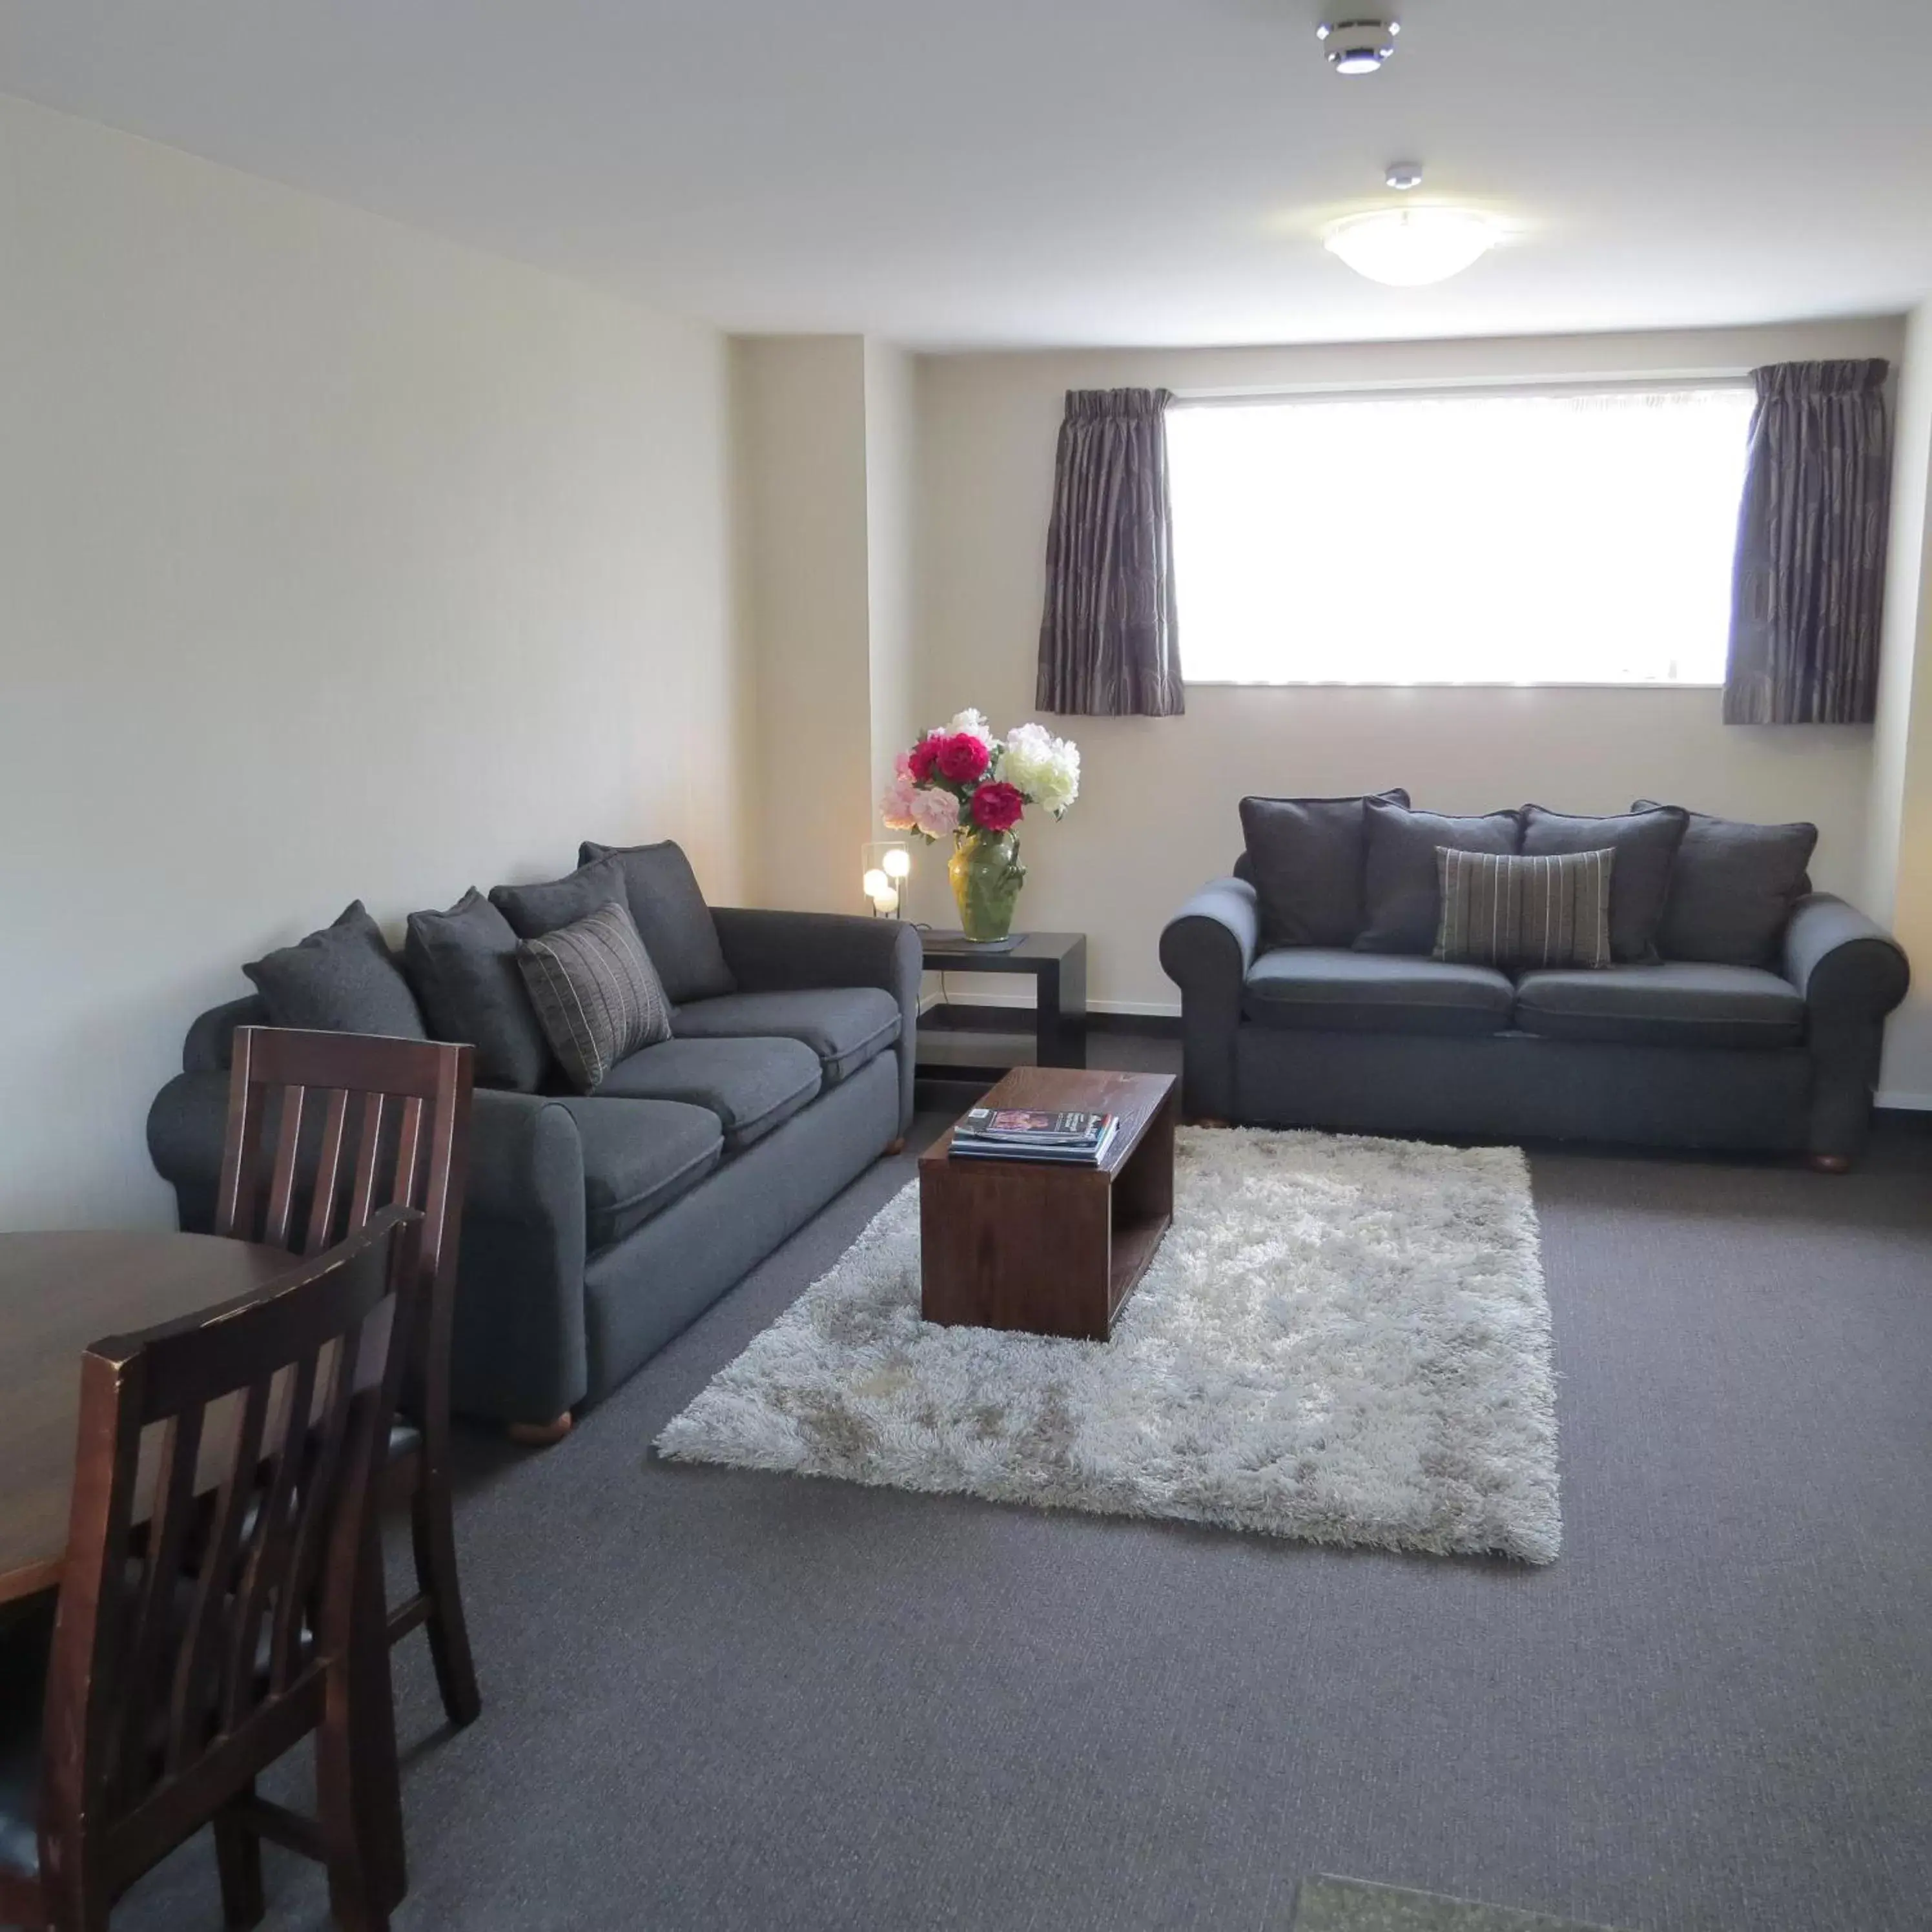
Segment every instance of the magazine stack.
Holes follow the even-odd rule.
[[[967,1112],[954,1130],[950,1154],[954,1157],[1027,1161],[1095,1167],[1102,1160],[1118,1128],[1118,1117],[1085,1112],[1059,1112],[1035,1109],[997,1109],[980,1107]]]

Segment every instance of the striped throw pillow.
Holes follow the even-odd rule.
[[[581,1093],[594,1093],[616,1064],[639,1049],[670,1037],[670,1004],[628,908],[613,901],[556,929],[520,943],[517,959],[540,1025],[570,1081]]]
[[[1606,849],[1549,856],[1506,855],[1436,848],[1441,910],[1433,955],[1437,959],[1499,967],[1602,968],[1611,964],[1609,906],[1614,851]]]

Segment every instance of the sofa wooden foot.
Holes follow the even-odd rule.
[[[1227,1120],[1216,1117],[1197,1116],[1187,1118],[1183,1124],[1191,1127],[1214,1130],[1227,1130],[1232,1124]]]
[[[1808,1156],[1808,1164],[1814,1172],[1825,1174],[1842,1174],[1850,1171],[1852,1162],[1849,1156],[1822,1154],[1814,1154]]]
[[[574,1418],[570,1412],[566,1411],[548,1424],[509,1424],[506,1431],[509,1440],[518,1446],[530,1448],[548,1448],[561,1442],[572,1430]]]
[[[884,1150],[884,1157],[892,1157],[904,1154],[907,1145],[907,1141],[904,1136],[900,1136],[889,1142]]]

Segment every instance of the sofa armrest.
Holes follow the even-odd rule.
[[[183,1045],[182,1071],[190,1074],[212,1071],[226,1071],[230,1066],[233,1035],[243,1025],[266,1026],[270,1023],[266,1001],[258,994],[250,994],[223,1004],[200,1015],[191,1024]]]
[[[878,987],[892,995],[900,1010],[901,1034],[895,1048],[899,1062],[901,1094],[899,1132],[903,1136],[911,1124],[922,950],[917,929],[905,922],[861,916],[736,908],[716,908],[712,913],[726,962],[743,991],[752,992],[859,986]]]
[[[1160,944],[1160,962],[1183,994],[1184,1112],[1190,1118],[1234,1119],[1234,1048],[1245,981],[1258,950],[1259,931],[1258,899],[1252,884],[1229,877],[1211,882],[1184,905],[1163,928]]]
[[[452,1342],[452,1406],[459,1413],[507,1422],[548,1424],[583,1399],[588,1386],[584,1297],[586,1257],[584,1174],[580,1138],[569,1105],[550,1097],[478,1088],[473,1094],[466,1197]]]
[[[1782,972],[1805,998],[1807,1040],[1814,1067],[1808,1146],[1810,1154],[1838,1163],[1862,1153],[1868,1138],[1872,1097],[1878,1078],[1885,1017],[1903,1000],[1910,985],[1910,968],[1903,950],[1883,928],[1833,894],[1814,893],[1799,901],[1786,927],[1783,952]]]

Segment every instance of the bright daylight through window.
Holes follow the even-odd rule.
[[[1180,650],[1190,682],[1718,684],[1724,679],[1732,555],[1753,392],[1744,386],[1364,396],[1176,405],[1168,414]]]

